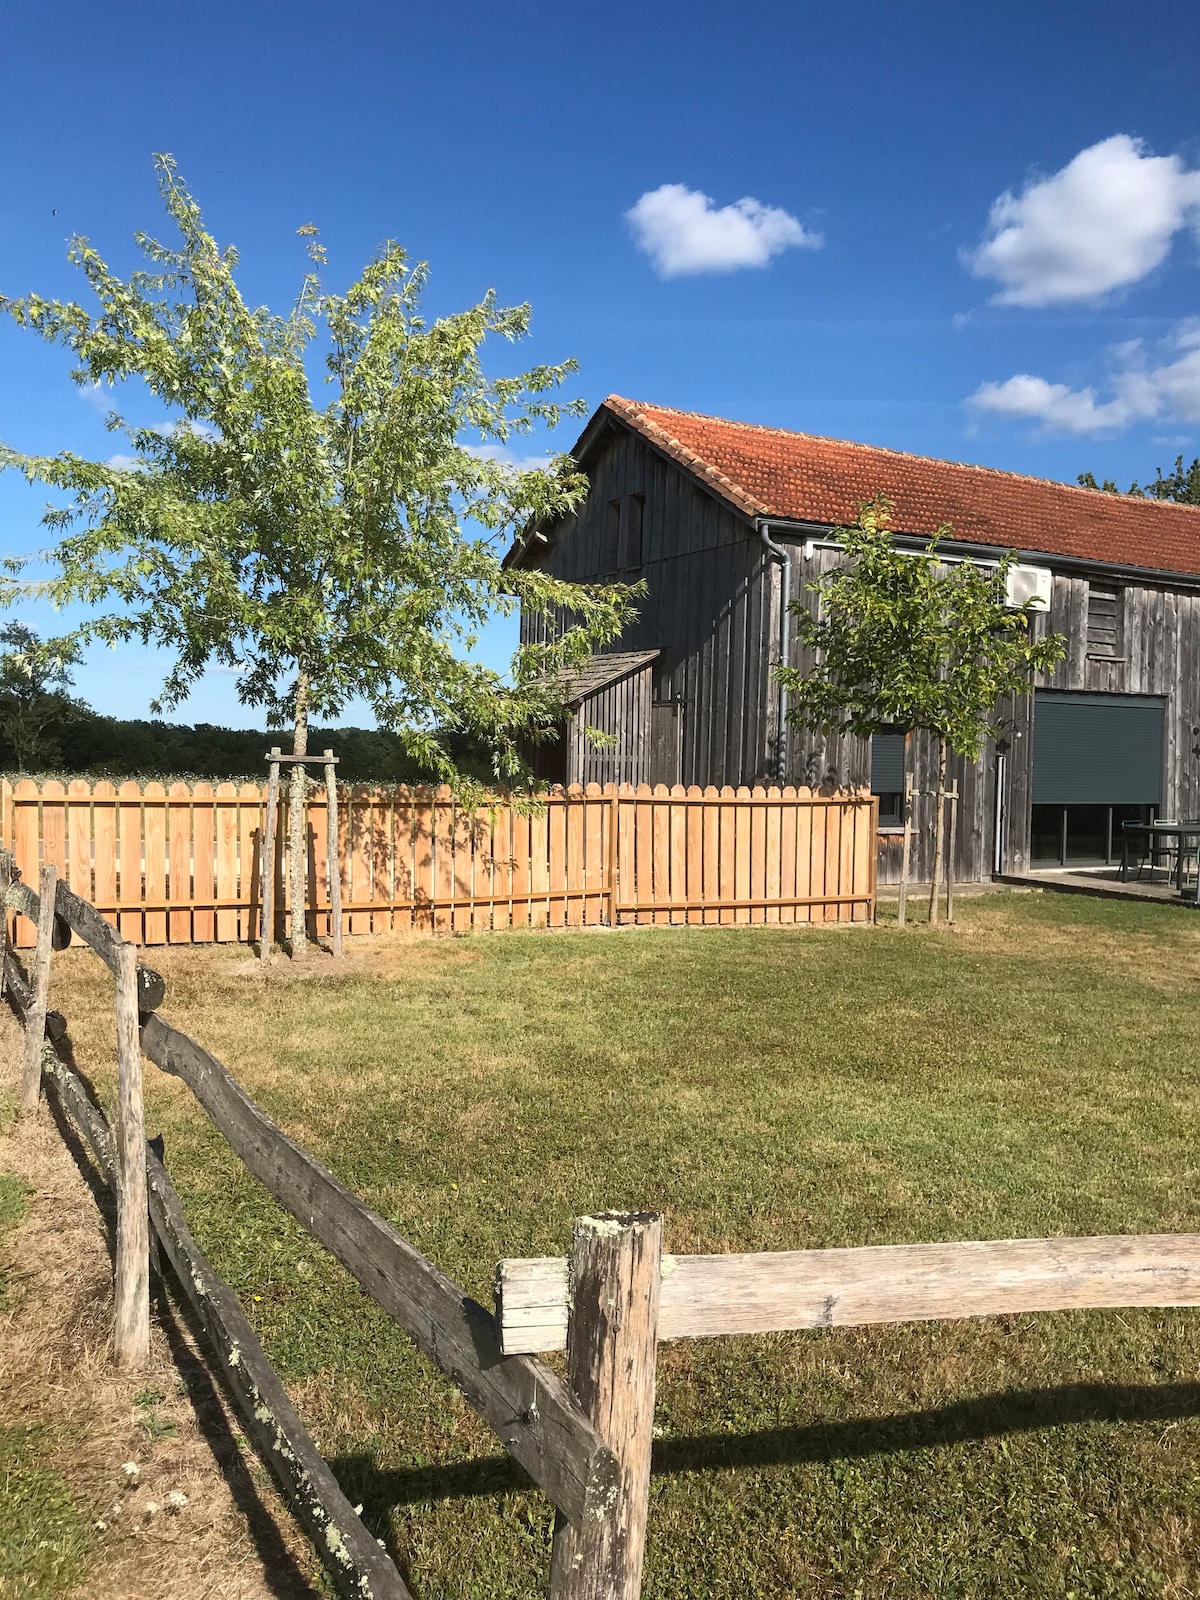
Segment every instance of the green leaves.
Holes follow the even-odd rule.
[[[922,553],[896,549],[890,530],[891,501],[884,495],[863,504],[858,525],[839,531],[849,561],[809,587],[820,599],[815,612],[802,602],[793,604],[797,637],[816,657],[811,667],[776,669],[790,693],[790,720],[827,734],[838,730],[865,737],[885,727],[928,730],[963,758],[976,760],[985,741],[1001,732],[999,706],[1006,697],[1028,692],[1034,673],[1049,671],[1063,655],[1065,643],[1059,635],[1033,636],[1033,607],[1011,608],[1006,601],[1006,577],[1017,558],[1011,551],[989,570],[967,560],[948,566],[938,559],[938,543],[952,531],[944,525]]]
[[[0,300],[0,313],[74,354],[79,385],[114,385],[134,377],[175,421],[167,427],[111,425],[126,436],[133,467],[89,461],[68,452],[38,458],[0,447],[0,463],[66,496],[44,519],[58,537],[42,592],[58,604],[81,600],[96,610],[76,638],[143,639],[173,652],[159,704],[177,706],[210,664],[235,669],[244,703],[264,706],[272,720],[337,715],[352,697],[366,698],[381,722],[453,778],[453,766],[434,729],[469,729],[494,741],[497,779],[522,776],[517,736],[522,726],[547,729],[561,710],[545,683],[619,633],[631,613],[632,595],[622,587],[574,586],[502,567],[502,547],[519,528],[577,510],[588,485],[567,456],[526,470],[505,462],[508,441],[580,409],[552,398],[575,364],[540,365],[513,377],[490,376],[483,349],[493,337],[515,343],[529,330],[529,307],[500,307],[491,292],[462,312],[428,322],[420,306],[429,271],[389,241],[343,294],[322,282],[323,252],[311,223],[299,230],[313,263],[287,316],[246,305],[236,282],[237,252],[219,249],[170,157],[159,156],[159,188],[178,243],[137,236],[148,267],[122,281],[84,239],[74,240],[69,254],[86,279],[96,309],[30,296]],[[520,653],[506,676],[471,661],[469,641],[488,617],[522,603],[567,620],[556,643]]]

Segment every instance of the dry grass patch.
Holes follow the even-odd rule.
[[[149,1368],[134,1375],[118,1372],[111,1362],[111,1216],[99,1206],[44,1103],[35,1120],[5,1119],[0,1139],[0,1172],[20,1182],[27,1196],[25,1215],[3,1242],[5,1292],[0,1328],[0,1595],[33,1600],[78,1593],[94,1600],[290,1600],[315,1595],[316,1564],[227,1414],[187,1333],[168,1306],[159,1303]],[[8,1095],[16,1083],[20,1032],[6,1010],[0,1016],[0,1091]]]

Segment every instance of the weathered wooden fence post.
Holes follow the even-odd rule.
[[[609,926],[615,928],[618,924],[619,831],[620,809],[620,796],[619,785],[615,785],[609,812],[609,830],[607,854],[607,863]]]
[[[324,754],[324,766],[327,801],[327,858],[328,862],[332,953],[335,958],[343,956],[343,938],[337,800],[336,759],[332,749],[325,749]]]
[[[280,747],[272,747],[268,757],[269,768],[262,841],[260,959],[264,962],[269,961],[274,937],[275,907],[275,847],[278,812],[280,780]]]
[[[149,1234],[145,1127],[138,1009],[136,948],[127,942],[118,947],[115,1003],[119,1082],[116,1148],[118,1187],[114,1333],[114,1356],[121,1367],[134,1368],[144,1365],[149,1355]]]
[[[37,943],[33,960],[32,985],[32,1002],[26,1013],[25,1022],[23,1069],[19,1112],[23,1114],[36,1112],[41,1088],[42,1054],[45,1032],[58,876],[57,867],[51,863],[44,863],[39,870],[39,912],[37,926]]]
[[[621,1464],[615,1500],[607,1515],[575,1528],[560,1514],[556,1520],[549,1587],[550,1600],[638,1600],[641,1589],[652,1449],[662,1245],[662,1217],[654,1212],[586,1217],[575,1221],[570,1269],[571,1293],[567,1342],[568,1379],[591,1422]]]
[[[0,840],[0,1000],[4,997],[6,990],[6,959],[9,946],[9,930],[8,893],[12,879],[12,858],[2,840]]]

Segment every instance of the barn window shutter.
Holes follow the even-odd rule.
[[[1107,657],[1121,656],[1121,634],[1122,590],[1109,586],[1089,583],[1087,595],[1087,612],[1086,645],[1088,654]]]

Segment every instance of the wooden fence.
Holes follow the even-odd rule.
[[[158,1015],[166,985],[94,909],[58,880],[54,863],[42,865],[40,897],[20,881],[10,854],[0,850],[0,887],[6,908],[39,929],[30,974],[6,946],[0,964],[10,1000],[26,1027],[22,1110],[34,1110],[43,1086],[81,1131],[118,1200],[116,1344],[122,1350],[122,1262],[141,1271],[140,1318],[148,1338],[148,1221],[245,1416],[247,1428],[308,1529],[340,1593],[362,1600],[412,1600],[402,1576],[352,1508],[301,1422],[239,1304],[196,1246],[158,1149],[142,1135],[139,1052],[186,1084],[233,1150],[276,1201],[335,1256],[452,1382],[558,1508],[549,1567],[549,1600],[639,1600],[648,1509],[658,1342],[673,1339],[1082,1308],[1200,1306],[1200,1234],[971,1242],[680,1257],[664,1256],[662,1216],[652,1212],[578,1218],[570,1258],[509,1259],[497,1264],[495,1314],[485,1309],[278,1128],[213,1055]],[[129,1025],[129,1049],[119,1049],[118,1137],[73,1066],[65,1019],[45,1010],[52,953],[74,934],[93,948],[115,974],[119,1047],[123,1020]],[[566,1380],[539,1356],[566,1348]],[[136,1223],[140,1262],[128,1259]],[[130,1196],[137,1191],[141,1215],[131,1217]]]
[[[554,791],[534,808],[505,802],[466,811],[447,790],[341,788],[339,792],[339,865],[345,930],[351,934],[406,930],[434,932],[628,923],[773,924],[871,920],[875,897],[877,801],[866,792],[816,793],[803,789],[591,786]],[[25,779],[0,785],[0,843],[11,849],[26,882],[36,881],[40,863],[54,863],[62,880],[136,944],[247,942],[260,938],[265,785],[54,782]],[[330,933],[325,797],[319,790],[309,799],[309,924],[314,937]],[[287,927],[288,901],[283,859],[286,819],[276,829],[276,939]]]

